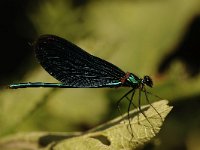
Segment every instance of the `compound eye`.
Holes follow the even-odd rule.
[[[151,78],[149,76],[145,76],[144,79],[146,85],[150,87],[154,86],[153,85],[153,82]]]

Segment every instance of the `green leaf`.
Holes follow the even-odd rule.
[[[64,133],[34,133],[22,134],[11,137],[6,138],[0,141],[0,149],[5,149],[9,150],[13,148],[17,149],[21,149],[25,148],[30,149],[39,148],[48,150],[53,148],[55,150],[73,150],[77,149],[86,150],[92,150],[96,149],[101,150],[107,150],[116,149],[114,150],[122,149],[131,150],[143,145],[155,136],[159,131],[167,114],[171,111],[172,107],[167,105],[169,101],[165,100],[161,100],[152,104],[154,106],[147,105],[142,107],[142,110],[148,118],[148,121],[144,116],[144,115],[136,110],[130,111],[130,119],[131,117],[130,123],[127,118],[127,114],[125,114],[112,120],[89,131],[84,133],[70,133],[72,134]],[[132,131],[131,135],[130,125],[131,123]],[[155,108],[157,111],[156,113]]]

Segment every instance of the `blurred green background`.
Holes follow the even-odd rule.
[[[176,149],[200,150],[200,78],[199,74],[200,70],[200,0],[194,0],[103,0],[99,1],[89,0],[23,0],[13,1],[3,1],[0,10],[1,20],[1,40],[0,79],[1,85],[19,82],[26,82],[31,81],[58,82],[46,72],[42,68],[37,62],[34,56],[34,52],[31,45],[38,36],[42,34],[54,34],[65,38],[86,50],[87,52],[111,62],[121,68],[122,70],[132,72],[141,77],[145,75],[150,75],[154,81],[154,88],[148,90],[157,95],[170,101],[174,108],[167,118],[157,138],[142,149]],[[61,131],[66,132],[81,131],[85,131],[119,115],[116,105],[116,101],[129,89],[124,88],[112,89],[51,89],[38,88],[34,89],[20,89],[16,90],[0,89],[0,137],[4,137],[16,133],[22,132],[45,131]],[[122,106],[126,112],[127,104],[125,101]],[[153,96],[151,102],[156,100]]]

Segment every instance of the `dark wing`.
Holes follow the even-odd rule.
[[[120,69],[114,65],[104,60],[97,57],[93,56],[77,46],[70,42],[62,38],[52,35],[43,35],[36,41],[35,46],[35,50],[36,56],[38,60],[44,69],[51,75],[63,83],[72,87],[104,87],[121,86],[120,79],[122,77],[126,74]]]

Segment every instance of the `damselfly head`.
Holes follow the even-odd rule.
[[[153,86],[153,82],[151,78],[148,76],[144,76],[143,80],[142,78],[142,83],[148,85],[146,86],[152,87]]]

